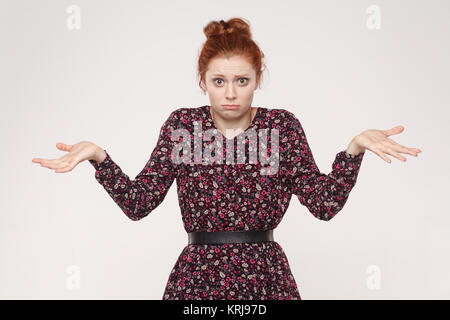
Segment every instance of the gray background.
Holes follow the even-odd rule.
[[[450,3],[446,1],[175,1],[2,1],[0,8],[1,165],[0,244],[0,297],[4,299],[161,299],[170,272],[187,241],[178,204],[175,181],[162,204],[140,222],[129,220],[94,178],[94,167],[84,161],[72,172],[60,174],[31,162],[32,157],[56,158],[65,154],[54,147],[57,142],[73,144],[83,140],[91,141],[106,149],[114,160],[132,180],[142,169],[155,146],[161,125],[174,109],[209,104],[208,97],[201,94],[196,76],[197,58],[205,38],[202,29],[209,21],[241,17],[249,20],[254,38],[265,54],[267,67],[261,89],[256,91],[253,106],[288,109],[301,121],[316,161],[322,172],[329,173],[336,153],[345,149],[354,136],[366,129],[388,129],[398,125],[406,126],[404,132],[390,137],[404,146],[423,149],[418,158],[407,155],[405,164],[390,155],[391,165],[370,151],[366,151],[357,182],[343,210],[328,222],[317,220],[294,196],[282,222],[276,230],[275,239],[284,249],[303,299],[450,299],[449,177],[448,164],[450,57]],[[77,5],[81,10],[81,30],[72,30],[67,27],[69,5]],[[372,15],[366,11],[372,4],[380,8],[380,29],[372,29],[366,24]]]

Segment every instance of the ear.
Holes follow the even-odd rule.
[[[258,86],[260,89],[260,78],[256,80],[256,83],[254,91],[255,90],[258,89]]]
[[[206,94],[207,91],[205,82],[206,81],[202,80],[200,85],[204,94]]]

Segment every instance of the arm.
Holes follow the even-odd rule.
[[[173,111],[160,130],[160,133],[157,144],[152,153],[150,158],[141,172],[137,175],[135,179],[131,180],[111,158],[105,149],[102,157],[100,153],[95,160],[88,160],[96,170],[95,175],[96,180],[100,183],[125,214],[132,220],[136,221],[145,217],[161,203],[165,197],[176,176],[176,169],[171,160],[170,154],[172,150],[171,131],[176,128],[178,119],[176,111]]]
[[[107,156],[107,154],[105,150],[99,147],[98,146],[98,151],[97,151],[92,159],[88,159],[93,161],[95,161],[90,163],[92,163],[99,164],[103,161],[104,161]]]
[[[302,205],[306,206],[311,213],[317,218],[321,220],[329,220],[335,216],[343,207],[346,202],[350,192],[356,182],[364,152],[355,155],[341,150],[336,156],[332,166],[332,171],[328,174],[321,173],[316,164],[303,129],[299,121],[291,112],[286,112],[287,119],[286,123],[287,125],[284,129],[283,139],[287,144],[283,144],[282,159],[282,175],[290,187],[292,194],[296,195]]]

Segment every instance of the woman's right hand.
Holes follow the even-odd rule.
[[[59,150],[69,152],[57,159],[49,159],[33,158],[31,162],[40,163],[44,167],[51,169],[55,169],[55,173],[61,173],[70,171],[74,168],[81,162],[85,160],[94,160],[102,149],[98,146],[91,142],[87,141],[82,141],[74,145],[69,145],[62,143],[57,143],[56,146]]]

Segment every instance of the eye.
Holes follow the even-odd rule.
[[[245,80],[244,82],[240,82],[240,84],[245,84],[247,83],[249,79],[244,77],[238,79],[239,81],[241,80]],[[216,85],[219,84],[215,81],[222,81],[222,82],[224,81],[220,78],[214,78],[213,81]]]
[[[218,81],[223,81],[223,80],[219,78],[215,78],[214,80],[213,78],[213,82],[216,84],[219,84],[215,81],[220,80]]]
[[[244,83],[240,83],[243,84],[248,83],[246,82],[250,79],[246,78],[240,78],[239,80],[240,80],[244,79],[245,81]]]

